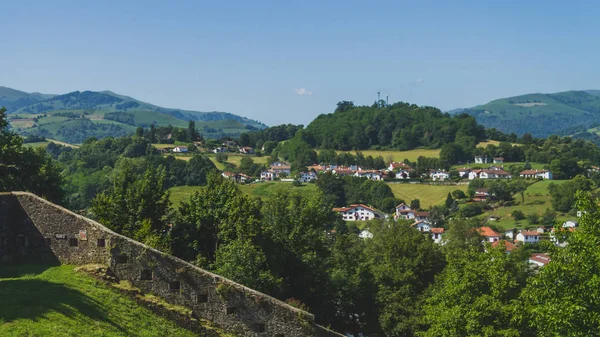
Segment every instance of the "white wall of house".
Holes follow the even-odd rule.
[[[415,228],[420,231],[423,232],[430,232],[430,228],[431,228],[429,223],[425,222],[419,222],[415,224],[414,227]]]
[[[520,242],[527,243],[538,243],[540,238],[540,237],[539,233],[536,232],[537,235],[533,235],[533,233],[525,233],[521,232],[516,235],[516,240]]]

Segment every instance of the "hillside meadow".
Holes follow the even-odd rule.
[[[455,190],[461,190],[466,193],[467,189],[467,185],[435,185],[421,184],[399,183],[390,183],[389,185],[393,192],[395,197],[403,200],[408,204],[411,200],[418,199],[422,208],[429,208],[432,206],[440,205],[444,203],[448,194]]]
[[[419,156],[428,157],[439,157],[440,149],[426,149],[422,148],[420,149],[416,149],[405,151],[371,150],[363,150],[359,151],[366,157],[371,156],[375,158],[379,156],[383,157],[386,163],[391,161],[398,162],[402,161],[406,159],[415,162]],[[355,155],[357,151],[335,151],[338,153],[350,153]]]
[[[168,337],[172,336],[191,337],[195,334],[178,326],[173,322],[157,315],[153,312],[108,286],[81,272],[77,272],[74,266],[64,265],[60,266],[14,265],[0,268],[0,336],[7,337],[34,336],[55,337],[76,336],[121,337],[129,336],[150,337],[161,336]]]

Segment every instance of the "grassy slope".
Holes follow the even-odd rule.
[[[447,194],[457,189],[467,191],[467,185],[452,186],[438,185],[414,184],[395,183],[397,184],[389,184],[396,198],[402,199],[407,203],[415,199],[419,199],[422,208],[431,208],[429,207],[443,204],[446,200]]]
[[[318,193],[317,185],[313,184],[305,184],[299,187],[294,187],[291,182],[263,182],[261,183],[250,184],[246,185],[240,184],[239,187],[242,192],[253,197],[260,197],[264,200],[271,198],[282,191],[286,190],[293,191],[297,191],[302,194],[308,196]],[[189,198],[193,193],[202,189],[202,187],[196,186],[178,186],[170,189],[171,196],[170,200],[173,202],[174,206],[178,205],[182,200]]]
[[[492,215],[500,216],[500,220],[490,222],[502,228],[513,228],[517,227],[521,228],[536,227],[530,225],[527,220],[523,220],[516,222],[510,215],[513,211],[518,210],[522,211],[526,215],[532,213],[536,213],[540,215],[547,209],[552,209],[551,198],[548,192],[548,187],[551,183],[558,184],[562,184],[568,180],[546,180],[544,181],[537,182],[529,186],[525,193],[525,203],[521,205],[521,195],[515,195],[514,198],[517,205],[508,207],[502,207],[495,210],[493,212],[489,211],[484,214],[485,217]],[[574,218],[573,217],[563,213],[558,213],[557,220],[564,221]]]
[[[194,336],[193,333],[178,327],[172,322],[154,314],[134,301],[121,295],[114,290],[86,275],[74,271],[74,266],[45,267],[41,266],[3,266],[0,270],[0,336],[61,336],[101,336],[105,337],[120,336]]]
[[[412,161],[416,161],[419,156],[430,157],[439,157],[440,149],[414,149],[407,151],[392,151],[370,150],[364,150],[360,151],[365,157],[370,156],[377,157],[382,156],[386,162],[392,161],[399,162],[405,159]],[[343,152],[348,152],[354,155],[357,151],[337,151],[338,153]]]

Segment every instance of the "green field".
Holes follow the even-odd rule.
[[[520,210],[526,215],[532,213],[536,213],[540,215],[547,209],[552,209],[551,198],[548,191],[548,186],[553,183],[556,184],[562,184],[568,180],[546,180],[533,183],[525,192],[525,203],[521,205],[521,195],[514,195],[515,203],[518,205],[506,207],[501,207],[494,210],[484,213],[484,217],[495,215],[500,217],[500,221],[492,221],[489,223],[496,225],[501,228],[525,228],[532,227],[527,220],[516,221],[509,215],[515,210]],[[573,217],[567,214],[561,213],[557,213],[557,220],[562,221],[573,219]]]
[[[251,184],[239,184],[238,186],[243,193],[255,197],[260,197],[264,200],[270,199],[282,191],[297,191],[303,195],[310,196],[318,193],[318,187],[314,184],[303,184],[302,186],[296,187],[290,182],[258,182]],[[190,197],[193,193],[202,189],[204,187],[196,186],[178,186],[170,189],[171,196],[170,199],[174,206],[178,205],[181,201]]]
[[[370,156],[374,157],[382,156],[386,163],[389,163],[390,161],[399,162],[407,159],[414,162],[417,158],[421,156],[426,157],[439,157],[440,149],[412,149],[414,150],[402,151],[394,151],[372,150],[362,150],[360,151],[365,157]],[[337,151],[337,153],[345,152],[350,153],[354,155],[357,151]]]
[[[157,315],[151,311],[106,285],[83,273],[75,271],[75,267],[66,265],[53,267],[32,265],[2,266],[0,270],[0,336],[6,337],[29,336],[59,337],[72,336],[100,336],[104,337],[123,336],[145,336],[149,337],[160,336],[196,336],[191,332],[179,327],[175,323]]]
[[[467,192],[467,185],[439,185],[417,184],[396,183],[392,183],[388,184],[392,190],[396,198],[401,199],[408,203],[412,200],[419,199],[422,208],[428,209],[432,206],[444,204],[448,193],[458,189]]]

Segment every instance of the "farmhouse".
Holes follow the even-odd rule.
[[[432,228],[430,229],[431,233],[431,237],[434,242],[438,244],[440,244],[442,241],[442,237],[444,233],[444,228]]]
[[[354,173],[354,176],[359,177],[365,177],[369,179],[378,181],[383,179],[383,174],[380,172],[376,170],[359,170]]]
[[[520,177],[525,178],[538,178],[552,180],[553,176],[551,172],[547,170],[539,170],[535,169],[537,170],[527,170],[520,172]]]
[[[396,206],[396,211],[395,218],[398,219],[415,219],[416,215],[415,216],[416,211],[412,210],[409,206],[404,203],[399,204],[401,205]]]
[[[487,188],[479,188],[481,189],[477,189],[472,199],[474,201],[482,201],[487,200],[490,196],[490,195]]]
[[[214,153],[223,153],[227,152],[227,148],[223,147],[217,147],[211,151]]]
[[[391,171],[404,170],[409,171],[413,171],[413,168],[409,165],[403,162],[391,162],[388,167],[388,170]]]
[[[410,226],[420,231],[421,232],[430,232],[431,228],[429,227],[431,226],[429,222],[425,221],[418,221],[414,223]]]
[[[362,204],[353,204],[348,207],[333,208],[333,211],[337,212],[341,215],[344,221],[356,221],[365,220],[384,219],[385,215],[383,212]]]
[[[240,183],[244,183],[249,181],[253,178],[252,177],[242,173],[238,173],[238,174],[230,172],[223,172],[222,175],[224,178],[233,180],[236,182]]]
[[[484,170],[474,170],[470,172],[469,172],[468,176],[470,180],[477,179],[508,179],[512,177],[513,176],[509,173],[500,168],[494,168],[496,167]]]
[[[489,158],[488,156],[481,155],[483,156],[475,156],[474,158],[474,162],[478,164],[490,163]]]
[[[177,153],[187,153],[188,151],[188,150],[187,146],[177,146],[173,148],[172,152]]]
[[[308,171],[310,172],[301,172],[297,180],[300,182],[302,182],[306,183],[314,180],[317,178],[317,174],[313,171]]]
[[[444,181],[450,179],[450,175],[446,172],[441,170],[436,170],[431,172],[430,171],[430,176],[433,181]]]
[[[429,222],[430,214],[430,212],[415,212],[415,217],[416,221],[424,221]]]
[[[504,162],[504,158],[502,157],[494,157],[493,159],[493,163],[498,164],[502,164]]]
[[[536,231],[522,231],[516,235],[516,241],[524,243],[538,243],[540,239],[540,235],[541,234]]]
[[[285,174],[289,176],[291,173],[291,167],[289,164],[281,162],[275,162],[270,165],[270,171],[273,171],[277,177],[282,174]]]
[[[565,222],[564,222],[562,226],[564,228],[573,228],[578,227],[578,223],[577,221],[569,220]]]
[[[485,226],[483,226],[478,229],[479,234],[483,237],[485,242],[489,242],[492,243],[500,240],[502,235],[498,233],[489,227]]]
[[[458,174],[460,178],[468,177],[470,172],[471,172],[471,169],[467,168],[459,168],[461,169],[457,169]]]
[[[263,181],[273,181],[276,177],[275,173],[273,171],[269,170],[270,171],[265,171],[261,172],[260,179]]]
[[[254,154],[254,148],[250,147],[240,147],[239,152],[245,154]]]

